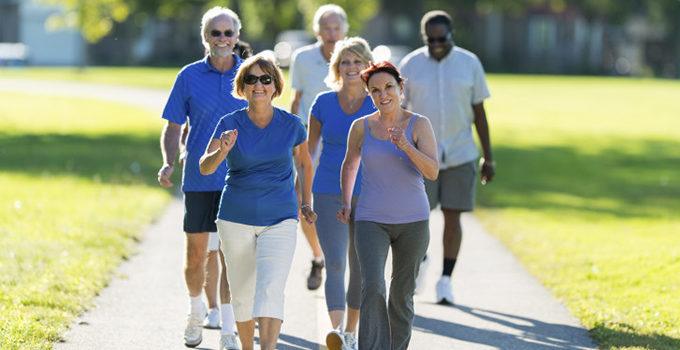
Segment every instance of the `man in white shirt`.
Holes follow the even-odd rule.
[[[313,29],[318,40],[315,44],[302,47],[294,52],[291,59],[290,76],[293,95],[291,106],[291,113],[295,114],[302,118],[303,123],[307,125],[311,106],[318,93],[329,90],[324,80],[328,73],[329,61],[336,43],[345,37],[349,26],[346,13],[340,6],[332,4],[319,6],[314,16]],[[312,250],[314,258],[307,284],[308,289],[315,290],[320,287],[322,279],[321,273],[324,266],[324,261],[315,226],[301,220],[302,230]]]
[[[431,209],[440,204],[444,215],[443,257],[443,273],[436,287],[438,304],[454,304],[451,282],[451,275],[456,262],[462,238],[460,216],[462,212],[472,211],[474,207],[478,152],[471,129],[474,123],[484,156],[480,161],[480,176],[482,184],[491,181],[495,172],[487,121],[483,101],[490,96],[481,62],[473,53],[454,45],[452,19],[445,11],[430,11],[424,15],[421,21],[421,33],[426,45],[410,53],[401,61],[401,73],[405,78],[405,104],[407,108],[431,119],[437,141],[440,166],[439,178],[434,182],[425,180]],[[423,260],[419,277],[423,276],[427,260]]]

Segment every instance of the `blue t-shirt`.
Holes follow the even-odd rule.
[[[216,126],[212,139],[218,139],[224,131],[235,129],[239,132],[236,143],[229,153],[226,159],[229,168],[218,214],[218,219],[254,226],[270,226],[287,219],[297,219],[298,207],[296,193],[294,187],[294,171],[293,148],[306,140],[306,130],[299,117],[275,107],[272,120],[265,128],[259,128],[249,119],[246,109],[241,109],[223,117]]]
[[[312,105],[311,114],[321,123],[322,151],[314,179],[312,192],[322,194],[341,194],[340,181],[341,166],[345,156],[349,131],[354,120],[366,115],[373,113],[376,109],[369,95],[355,114],[348,115],[343,111],[340,105],[337,92],[331,91],[318,94]],[[353,193],[359,195],[361,187],[361,170],[357,176]]]
[[[182,186],[183,192],[197,192],[220,191],[224,188],[224,181],[227,171],[226,163],[221,164],[215,173],[208,176],[201,175],[199,169],[199,160],[204,153],[217,123],[223,115],[245,107],[247,102],[232,96],[233,79],[242,60],[234,54],[235,64],[229,71],[222,73],[211,66],[207,57],[184,67],[178,74],[163,112],[162,118],[181,125],[189,119],[190,128],[186,146],[186,159],[184,163]]]

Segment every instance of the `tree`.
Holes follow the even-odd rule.
[[[60,13],[56,13],[50,16],[45,23],[47,28],[55,30],[66,27],[73,27],[77,28],[88,42],[93,43],[98,41],[109,33],[113,27],[114,22],[121,22],[125,20],[130,13],[131,7],[128,1],[123,0],[42,0],[40,1],[46,4],[63,6],[64,11]]]

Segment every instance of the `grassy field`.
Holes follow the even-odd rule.
[[[680,214],[680,100],[680,82],[613,78],[545,77],[490,75],[489,80],[493,97],[487,103],[498,173],[496,180],[480,190],[478,215],[489,230],[501,239],[540,280],[583,322],[602,349],[680,349]],[[91,183],[123,184],[149,190],[149,197],[165,195],[130,172],[135,161],[144,169],[140,173],[155,171],[158,127],[152,127],[131,140],[129,133],[105,132],[110,126],[97,122],[74,134],[55,136],[51,130],[60,126],[54,123],[47,127],[18,118],[8,124],[0,114],[0,126],[32,131],[0,134],[0,156],[12,158],[0,165],[6,170],[0,178],[11,185],[28,177],[39,182],[64,178]],[[93,68],[80,73],[70,70],[14,70],[8,75],[0,69],[0,76],[28,76],[169,88],[177,69],[126,69]],[[150,149],[149,167],[143,160],[130,159],[117,147],[105,161],[82,164],[77,156],[66,162],[54,160],[59,151],[45,143],[53,137],[69,151],[87,152],[77,147],[83,142],[92,142],[89,152],[106,153],[100,151],[120,142],[131,144],[134,149]],[[4,190],[0,198],[16,226],[28,223],[14,217],[27,205],[11,196],[6,202]],[[34,152],[35,162],[30,165],[25,159],[27,146],[46,150],[46,155]],[[277,104],[287,106],[289,93],[285,92]],[[114,168],[115,178],[106,177],[105,166]],[[45,167],[51,176],[43,176]],[[81,307],[74,301],[74,310]]]
[[[154,184],[154,175],[159,164],[158,143],[160,121],[146,111],[106,102],[35,95],[0,93],[0,214],[0,317],[0,349],[49,349],[60,337],[73,318],[91,303],[92,298],[109,280],[112,269],[133,252],[135,242],[145,225],[149,224],[169,200],[170,194]]]
[[[623,79],[494,76],[491,80],[493,98],[487,103],[498,169],[497,179],[489,186],[481,190],[479,215],[488,229],[503,240],[533,273],[558,296],[583,323],[603,349],[680,349],[680,191],[680,82]]]

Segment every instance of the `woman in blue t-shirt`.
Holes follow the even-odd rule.
[[[296,242],[298,203],[294,186],[294,163],[301,165],[298,171],[303,190],[300,209],[306,221],[313,224],[317,216],[310,207],[311,193],[312,164],[307,147],[305,128],[298,117],[272,106],[272,99],[280,95],[283,88],[283,76],[276,64],[266,56],[259,54],[243,61],[235,77],[233,94],[248,101],[248,107],[224,116],[218,123],[210,143],[200,162],[201,174],[210,174],[226,159],[229,169],[221,199],[217,222],[223,250],[229,268],[228,276],[232,289],[232,300],[239,336],[244,349],[252,349],[256,318],[258,323],[261,349],[275,349],[283,317],[284,291],[292,261]]]
[[[348,133],[353,121],[376,110],[371,99],[368,95],[360,76],[361,70],[365,69],[373,58],[368,43],[362,38],[354,37],[337,42],[330,63],[328,76],[325,83],[334,90],[318,94],[311,107],[309,127],[309,149],[312,155],[317,151],[320,137],[323,145],[312,188],[314,211],[319,215],[316,224],[318,236],[324,254],[327,269],[325,287],[326,302],[333,330],[328,335],[326,340],[328,349],[357,349],[357,344],[355,336],[358,321],[361,295],[361,283],[358,258],[354,247],[354,223],[345,224],[336,220],[336,213],[342,206],[340,183],[340,170],[346,150]],[[345,292],[345,271],[348,255],[350,271],[347,292]],[[342,328],[345,311],[345,303],[347,303],[347,319],[343,333]],[[360,185],[356,185],[353,192],[355,199],[360,191]]]

